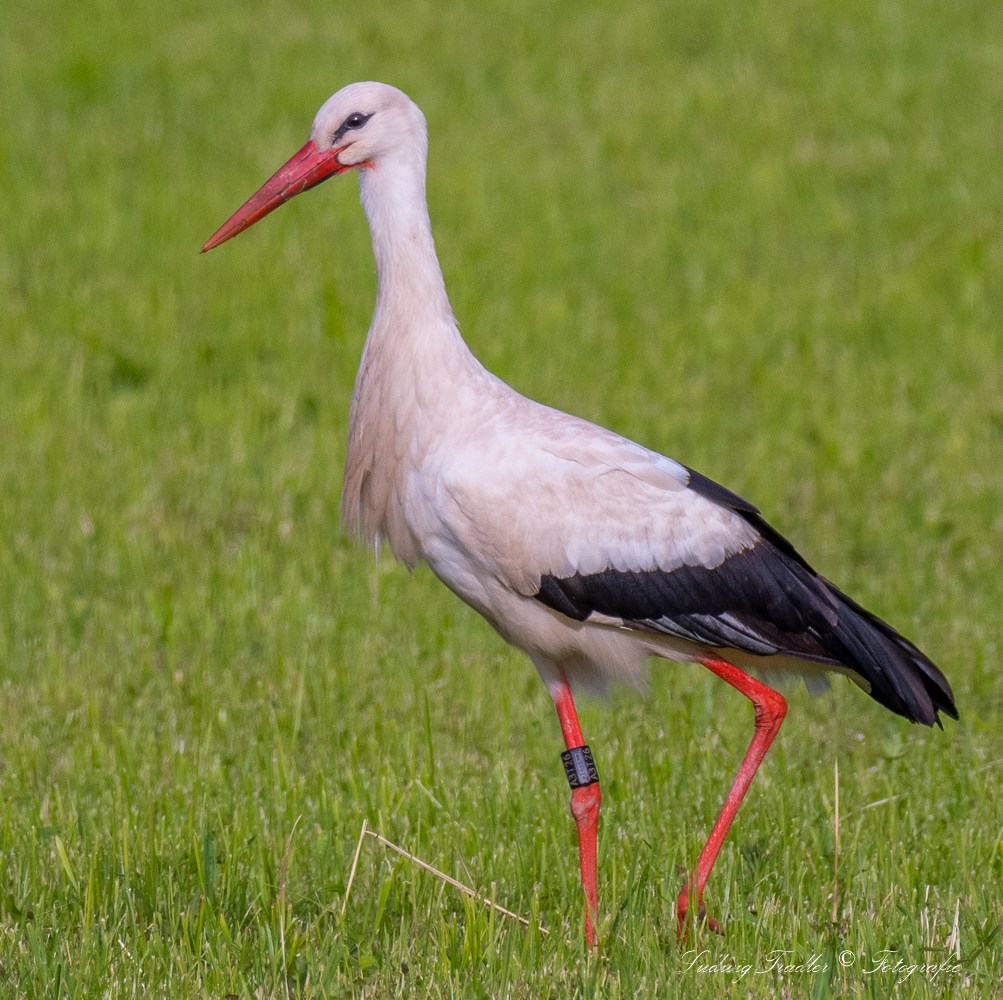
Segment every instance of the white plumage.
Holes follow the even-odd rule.
[[[589,941],[596,908],[595,831],[600,799],[597,775],[592,781],[570,692],[574,683],[602,688],[611,677],[641,685],[649,656],[702,663],[751,698],[756,706],[756,736],[697,867],[678,900],[682,929],[691,890],[699,897],[732,818],[787,709],[783,698],[746,674],[751,670],[771,678],[802,676],[817,689],[830,669],[844,673],[885,705],[913,720],[932,725],[940,710],[957,717],[949,685],[936,667],[912,644],[817,575],[752,505],[680,464],[588,422],[528,400],[483,368],[464,343],[452,314],[435,251],[425,198],[426,126],[420,110],[400,91],[378,83],[359,83],[340,90],[318,111],[308,143],[205,244],[204,251],[224,242],[296,194],[339,172],[358,169],[363,207],[369,220],[378,276],[377,302],[352,398],[342,509],[345,526],[374,546],[385,540],[408,567],[425,561],[443,583],[484,616],[504,639],[529,654],[555,700],[569,752],[578,755],[567,771],[573,788],[572,810],[579,825]]]
[[[526,399],[486,370],[463,342],[450,307],[435,252],[424,194],[425,126],[420,110],[401,93],[377,84],[357,84],[342,91],[320,109],[311,136],[315,142],[336,129],[350,106],[389,108],[407,121],[412,145],[382,152],[378,168],[360,170],[360,194],[370,223],[379,279],[376,308],[353,394],[342,508],[346,527],[374,544],[386,539],[397,558],[410,567],[424,560],[447,586],[478,611],[511,643],[529,654],[548,682],[562,668],[569,680],[601,687],[607,676],[640,684],[647,657],[653,653],[692,660],[689,644],[592,621],[574,627],[535,599],[542,575],[590,574],[608,568],[626,571],[670,570],[684,564],[711,567],[756,541],[758,534],[736,514],[687,489],[688,471],[679,464],[593,424]],[[373,139],[359,156],[372,158]]]

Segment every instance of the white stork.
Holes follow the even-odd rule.
[[[729,826],[787,711],[785,698],[749,673],[769,679],[804,678],[810,688],[826,688],[828,672],[843,673],[884,706],[914,722],[933,725],[941,711],[957,719],[951,688],[940,670],[913,644],[818,575],[752,504],[692,470],[607,430],[523,397],[484,368],[463,341],[450,306],[434,246],[425,194],[427,134],[423,113],[404,93],[384,84],[366,82],[349,85],[327,100],[315,117],[308,142],[203,246],[203,253],[228,240],[298,193],[347,170],[358,171],[362,204],[369,222],[378,276],[377,300],[352,397],[342,508],[344,525],[374,546],[384,539],[407,567],[425,561],[448,588],[480,613],[505,640],[528,654],[555,702],[567,750],[562,756],[572,790],[571,809],[578,827],[587,939],[591,945],[597,908],[596,835],[601,798],[597,772],[577,719],[572,687],[602,687],[609,678],[640,684],[649,656],[702,664],[749,698],[755,706],[755,732],[749,749],[695,868],[678,895],[676,919],[682,936],[692,893],[703,921],[703,889]]]

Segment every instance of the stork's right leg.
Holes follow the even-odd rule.
[[[719,657],[708,654],[700,660],[702,664],[749,698],[753,703],[755,711],[755,730],[753,739],[710,835],[698,858],[695,870],[690,875],[677,898],[677,930],[680,941],[686,939],[686,920],[691,897],[695,895],[698,905],[698,920],[707,920],[709,928],[722,934],[718,923],[705,915],[702,898],[704,887],[726,835],[751,782],[785,717],[787,709],[787,702],[780,694]]]
[[[589,748],[585,744],[569,685],[563,680],[550,688],[558,714],[567,750],[562,756],[569,781],[572,787],[571,810],[578,827],[582,883],[587,903],[585,930],[588,947],[594,945],[594,922],[597,918],[597,827],[601,801],[601,793],[597,774]]]

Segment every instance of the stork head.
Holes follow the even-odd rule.
[[[404,93],[389,85],[372,82],[361,82],[346,86],[326,101],[315,117],[308,142],[259,189],[203,246],[202,253],[212,249],[249,227],[289,199],[333,176],[353,169],[376,170],[396,157],[417,154],[423,167],[426,145],[425,121],[421,111]]]

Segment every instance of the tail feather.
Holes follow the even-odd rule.
[[[856,661],[857,671],[871,686],[871,695],[880,703],[911,721],[928,725],[939,724],[938,713],[942,711],[955,720],[958,715],[950,685],[938,667],[918,648],[884,621],[862,607],[827,581],[823,581],[843,607],[838,615],[839,623],[830,635],[832,639],[844,646],[849,655],[837,656],[841,661]]]
[[[789,542],[756,511],[733,507],[737,513],[756,528],[780,555],[802,569],[840,603],[837,625],[829,632],[817,633],[821,643],[835,660],[851,667],[870,684],[872,697],[884,706],[914,722],[930,725],[941,725],[938,713],[942,711],[955,721],[959,718],[950,684],[939,669],[924,653],[887,623],[854,601],[813,569]]]

